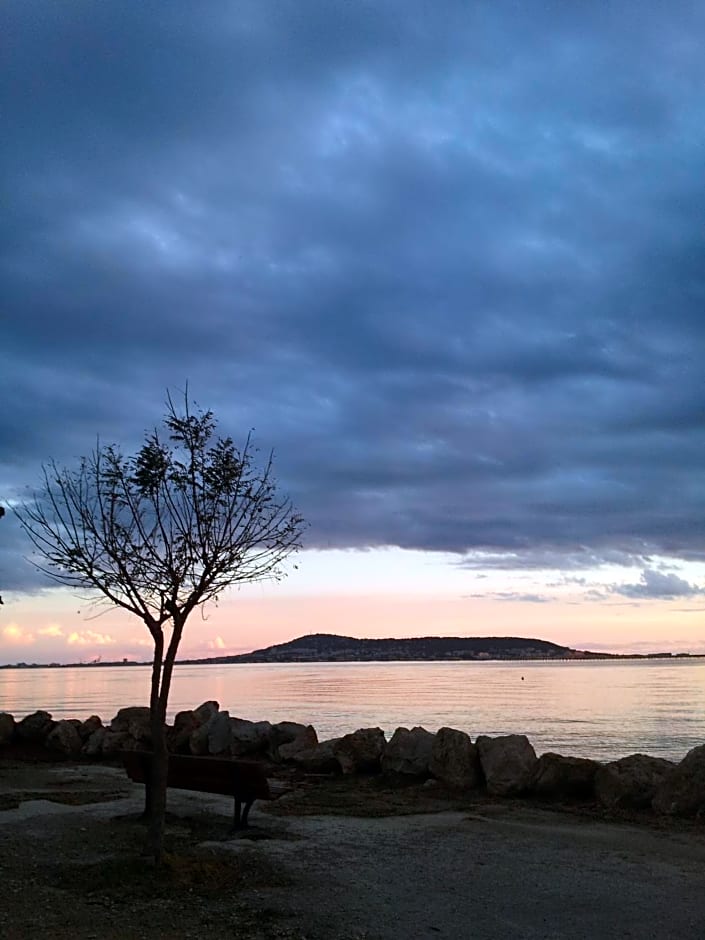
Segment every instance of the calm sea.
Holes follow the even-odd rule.
[[[639,752],[680,760],[691,747],[705,742],[705,660],[609,662],[413,663],[245,664],[217,666],[181,666],[176,668],[170,698],[170,715],[214,698],[233,715],[250,719],[295,720],[313,724],[322,740],[363,727],[381,726],[389,736],[397,726],[421,725],[433,731],[445,725],[462,729],[472,735],[526,733],[539,753],[552,750],[575,756],[611,759]],[[149,667],[103,668],[0,670],[0,709],[20,717],[41,707],[57,717],[85,718],[94,713],[108,721],[120,707],[148,702]]]

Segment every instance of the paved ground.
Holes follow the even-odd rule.
[[[179,817],[192,821],[187,837],[199,840],[201,851],[236,860],[245,874],[237,892],[187,898],[166,896],[156,903],[148,896],[133,902],[112,893],[56,888],[58,871],[123,852],[126,829],[119,821],[141,809],[141,789],[125,783],[119,771],[100,767],[97,775],[80,782],[84,771],[58,770],[64,790],[98,798],[101,788],[117,799],[75,806],[35,799],[0,813],[0,885],[4,885],[0,930],[3,937],[98,937],[289,937],[304,940],[419,940],[431,938],[610,940],[614,938],[701,940],[705,937],[705,832],[702,828],[663,830],[574,817],[507,802],[466,811],[384,817],[271,815],[254,811],[254,839],[228,839],[224,836],[231,809],[229,799],[171,791],[172,831],[181,833]],[[96,903],[112,913],[110,921],[96,919]],[[21,885],[28,882],[36,899],[34,911]],[[39,902],[53,910],[41,917],[36,909]]]
[[[705,938],[705,844],[684,837],[592,822],[573,824],[560,817],[513,810],[506,814],[469,816],[457,813],[385,819],[313,818],[292,821],[292,830],[302,835],[302,843],[269,843],[267,850],[298,871],[298,891],[279,889],[270,893],[267,901],[285,909],[299,910],[311,927],[322,927],[322,936],[336,936],[336,930],[355,926],[364,937],[387,940],[441,937],[499,940],[506,938],[680,938]]]

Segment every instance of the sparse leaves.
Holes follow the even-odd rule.
[[[61,469],[51,464],[44,468],[43,488],[36,502],[18,511],[20,520],[45,563],[39,566],[60,583],[97,589],[110,601],[160,625],[175,616],[186,618],[193,608],[215,597],[231,584],[277,577],[287,556],[298,548],[304,523],[286,498],[278,498],[272,476],[271,457],[262,470],[254,466],[250,438],[240,453],[230,438],[218,438],[212,412],[178,414],[170,399],[165,424],[168,443],[154,429],[134,456],[124,457],[115,446],[99,446],[73,470]]]

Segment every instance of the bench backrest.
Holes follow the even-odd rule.
[[[167,786],[172,787],[233,796],[244,799],[271,799],[270,789],[263,766],[255,762],[222,758],[198,757],[183,755],[169,755]],[[139,751],[124,751],[121,755],[128,776],[135,782],[146,783],[149,778],[152,756],[151,752]]]

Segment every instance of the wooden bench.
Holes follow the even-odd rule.
[[[227,795],[234,798],[233,829],[247,828],[249,811],[256,799],[265,800],[274,800],[289,790],[284,783],[268,780],[262,765],[254,761],[237,760],[228,758],[200,757],[171,754],[168,761],[167,787],[194,791]],[[151,769],[152,753],[144,751],[122,751],[121,757],[128,776],[133,782],[145,784],[145,815],[149,816],[151,805]]]

